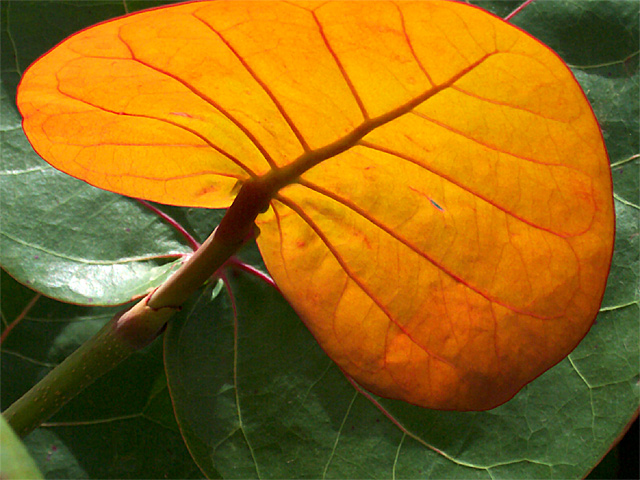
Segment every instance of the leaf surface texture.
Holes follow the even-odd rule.
[[[376,393],[439,409],[489,409],[511,398],[522,386],[565,357],[588,331],[602,299],[613,243],[613,209],[610,172],[602,138],[589,104],[569,70],[552,51],[520,30],[476,8],[450,1],[410,3],[200,2],[135,14],[82,31],[42,58],[25,75],[18,95],[25,129],[35,149],[53,165],[96,186],[124,194],[184,206],[228,207],[239,183],[270,172],[287,184],[274,196],[269,210],[257,220],[262,232],[258,242],[265,263],[280,288],[322,346],[345,372]]]

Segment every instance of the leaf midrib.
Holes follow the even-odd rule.
[[[159,260],[176,260],[184,257],[186,253],[169,253],[158,255],[154,255],[134,257],[121,258],[117,260],[93,260],[70,256],[46,248],[23,240],[15,237],[5,232],[0,231],[0,236],[5,237],[11,241],[21,245],[41,252],[52,256],[58,258],[81,264],[90,265],[114,265],[127,264]]]
[[[283,167],[272,170],[263,176],[267,180],[273,183],[275,189],[272,196],[283,187],[296,182],[299,177],[310,169],[327,159],[332,158],[344,152],[357,145],[362,138],[375,129],[396,119],[408,113],[421,104],[447,88],[478,67],[497,52],[491,52],[486,54],[466,68],[462,70],[447,81],[430,89],[402,105],[388,112],[363,122],[349,133],[337,140],[323,147],[313,150],[304,153],[291,163]]]

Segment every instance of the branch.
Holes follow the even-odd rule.
[[[255,237],[255,220],[258,214],[265,211],[276,190],[272,182],[263,178],[254,178],[243,184],[236,198],[217,228],[183,266],[162,285],[131,308],[116,315],[101,330],[67,358],[3,413],[7,421],[20,437],[24,437],[49,418],[65,404],[101,376],[108,372],[136,351],[150,343],[162,332],[165,325],[174,313],[180,310],[180,306],[206,281],[248,240]]]

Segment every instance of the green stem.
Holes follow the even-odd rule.
[[[174,307],[181,305],[249,239],[256,236],[254,221],[261,212],[265,211],[274,192],[271,181],[263,177],[250,180],[244,183],[232,205],[228,210],[215,231],[201,246],[186,263],[183,267],[153,293],[148,305],[153,308]]]
[[[110,370],[136,350],[135,346],[122,341],[117,335],[114,327],[117,317],[108,322],[99,332],[68,357],[30,390],[7,409],[3,414],[7,421],[19,436],[23,437],[30,432],[101,375]]]
[[[108,322],[101,330],[50,372],[44,378],[3,413],[7,421],[20,437],[24,437],[57,411],[67,402],[98,378],[111,370],[137,350],[155,339],[169,319],[191,295],[225,263],[247,240],[255,235],[254,221],[258,214],[266,209],[275,190],[271,183],[259,178],[246,181],[216,230],[182,267],[155,291],[148,295],[130,309],[120,313]]]

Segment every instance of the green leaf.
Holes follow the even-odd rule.
[[[0,210],[3,214],[0,229],[0,264],[17,280],[46,295],[71,303],[107,305],[124,303],[158,285],[174,271],[191,249],[180,235],[157,215],[134,200],[99,190],[61,173],[42,161],[33,151],[20,127],[20,118],[14,103],[16,80],[25,67],[46,49],[77,29],[116,14],[124,13],[121,5],[101,3],[100,9],[86,1],[63,5],[54,2],[9,2],[3,5],[3,44],[13,48],[9,55],[3,55],[0,139],[2,147],[2,163],[0,167]],[[44,37],[43,25],[55,24]]]
[[[146,208],[132,200],[98,190],[62,174],[42,162],[26,145],[18,126],[0,133],[0,140],[3,145],[3,162],[0,174],[5,179],[0,186],[0,208],[3,212],[0,230],[0,261],[5,269],[20,282],[51,297],[78,304],[120,304],[142,295],[165,280],[180,264],[189,250],[172,229]],[[119,237],[119,241],[114,244],[113,237]],[[146,238],[147,242],[140,242],[140,238]]]
[[[42,475],[38,470],[33,460],[29,455],[23,444],[4,419],[5,418],[0,416],[0,443],[3,447],[0,451],[0,478],[8,480],[19,479],[43,479]]]

